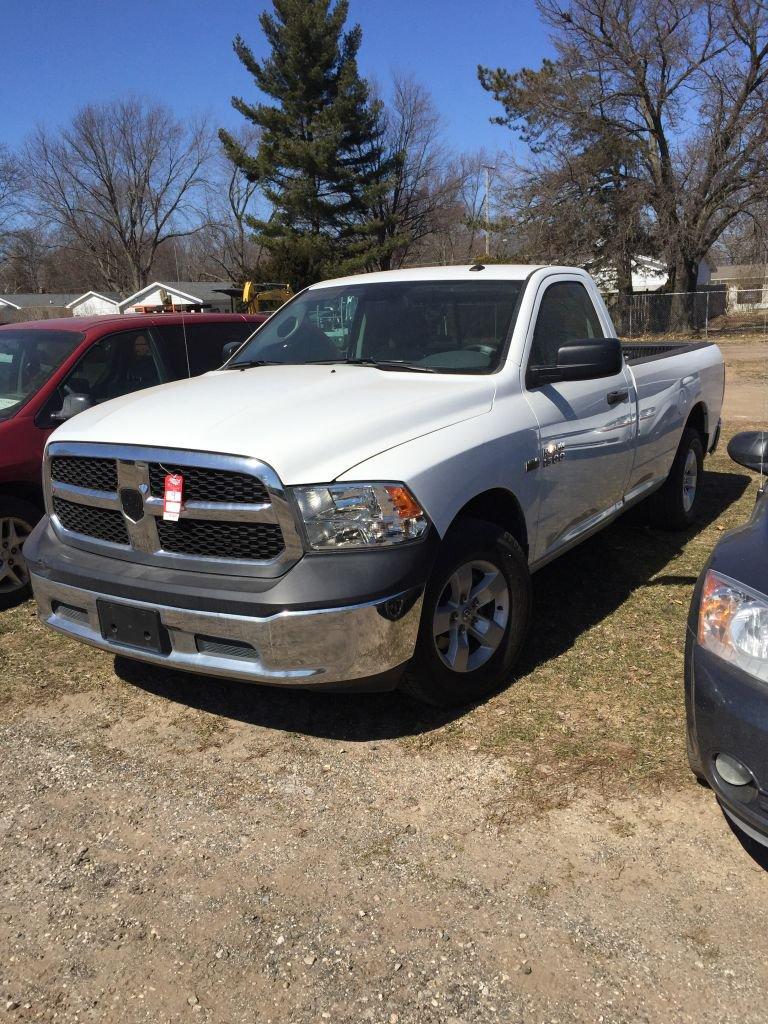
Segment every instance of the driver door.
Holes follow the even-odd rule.
[[[534,561],[549,556],[599,525],[620,507],[631,467],[636,403],[632,378],[624,364],[618,374],[593,380],[565,381],[529,386],[523,380],[524,392],[538,424],[539,440],[538,463],[533,468],[538,477],[539,509]],[[537,297],[524,371],[529,366],[556,366],[558,346],[570,342],[608,336],[608,323],[604,324],[583,281],[556,276],[545,280]]]

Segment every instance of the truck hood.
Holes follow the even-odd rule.
[[[81,413],[55,430],[51,440],[142,445],[255,457],[271,465],[285,484],[329,482],[364,460],[417,437],[490,411],[496,386],[492,377],[410,373],[339,364],[258,367],[239,371],[219,371],[124,396]]]

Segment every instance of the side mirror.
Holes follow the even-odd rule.
[[[556,365],[543,367],[531,366],[528,370],[526,380],[528,386],[563,381],[572,381],[593,379],[614,376],[622,371],[624,359],[620,341],[614,337],[606,339],[589,339],[570,341],[559,346]]]
[[[51,419],[57,422],[63,422],[71,418],[81,412],[91,407],[93,403],[89,396],[80,394],[71,394],[64,397],[61,410],[51,414]]]
[[[235,341],[225,343],[222,349],[222,362],[227,362],[235,352],[239,349],[243,342]]]
[[[768,433],[757,431],[748,431],[734,435],[730,440],[727,446],[728,454],[733,461],[751,470],[758,472],[764,472],[768,470]]]

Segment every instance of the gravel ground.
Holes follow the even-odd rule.
[[[47,701],[9,709],[0,732],[5,781],[0,800],[0,1004],[14,1019],[51,1021],[382,1022],[640,1022],[763,1022],[768,966],[766,874],[738,845],[708,792],[694,785],[642,797],[581,797],[564,808],[504,825],[498,803],[514,801],[517,782],[505,759],[463,744],[425,746],[406,735],[415,713],[397,696],[346,698],[269,691],[219,683],[221,716],[190,707],[201,680],[141,672],[118,659],[116,675],[93,673],[81,688],[55,694]],[[90,651],[83,670],[104,668],[105,656]],[[349,725],[362,720],[370,738]]]

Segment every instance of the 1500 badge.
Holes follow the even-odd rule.
[[[564,460],[565,456],[565,444],[562,442],[551,442],[543,447],[541,458],[537,458],[528,459],[525,464],[525,468],[527,472],[533,471],[541,466],[545,467]]]
[[[562,442],[551,442],[543,447],[541,464],[545,467],[564,460],[565,456],[565,444]]]

